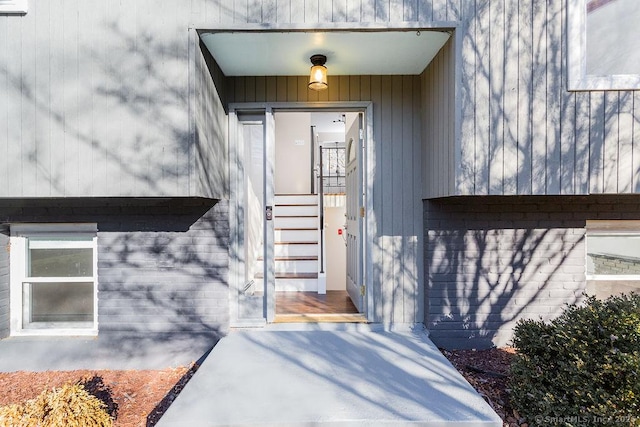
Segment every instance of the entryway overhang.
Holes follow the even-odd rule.
[[[294,76],[307,74],[311,65],[309,58],[316,53],[326,55],[330,75],[418,75],[424,70],[451,35],[451,29],[413,29],[384,31],[380,30],[303,30],[281,31],[250,30],[236,31],[200,31],[200,37],[226,76]]]

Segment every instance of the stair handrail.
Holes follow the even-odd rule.
[[[324,203],[323,172],[323,159],[322,152],[320,146],[319,166],[320,174],[318,195],[319,199],[319,219],[320,241],[320,273],[323,274],[324,272]]]

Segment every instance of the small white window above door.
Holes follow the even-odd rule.
[[[0,14],[26,14],[28,10],[28,0],[0,0]]]
[[[640,17],[640,3],[636,0],[568,0],[567,21],[568,31],[568,52],[567,59],[569,83],[569,90],[633,90],[640,89],[640,52],[637,48],[637,41],[640,36],[640,28],[637,24]]]

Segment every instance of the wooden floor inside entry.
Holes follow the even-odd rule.
[[[280,323],[287,322],[366,322],[366,319],[359,313],[349,297],[347,291],[328,291],[324,296],[315,292],[276,292],[276,317],[275,321]]]
[[[276,292],[276,314],[357,314],[358,312],[351,300],[346,291],[328,291],[323,295],[313,292]]]

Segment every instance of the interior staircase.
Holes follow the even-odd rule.
[[[276,291],[318,291],[319,251],[319,242],[318,195],[296,195],[281,194],[275,196],[275,203],[273,215],[275,236],[274,242],[275,286]]]

